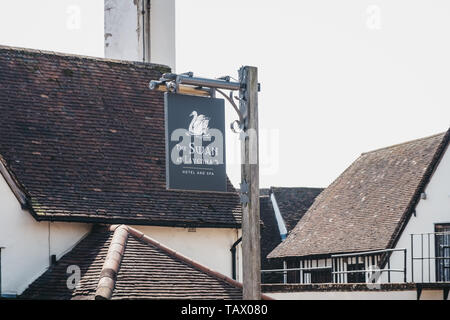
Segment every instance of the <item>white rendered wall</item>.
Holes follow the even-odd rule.
[[[142,4],[142,0],[105,0],[105,57],[114,59],[134,61],[143,61],[143,29],[144,31],[141,10]],[[173,70],[175,70],[175,0],[151,0],[150,17],[150,35],[146,34],[144,40],[146,44],[150,43],[150,62],[169,66]]]
[[[133,61],[142,61],[142,54],[140,55],[141,49],[139,46],[139,42],[138,13],[136,0],[105,0],[105,57],[108,58]]]
[[[3,177],[0,174],[0,236],[1,258],[1,291],[3,295],[19,295],[37,278],[48,268],[50,260],[50,255],[55,254],[58,259],[76,245],[89,231],[91,227],[89,224],[37,222],[28,211],[22,210],[20,205]]]
[[[230,248],[233,244],[241,235],[240,229],[199,228],[195,228],[195,232],[189,232],[189,229],[183,228],[162,227],[148,226],[133,226],[133,227],[170,248],[202,264],[231,278],[232,276],[232,264]],[[237,273],[237,281],[242,281],[241,277],[242,273],[242,255],[241,244],[237,249],[237,256],[239,260],[237,264],[238,268]]]
[[[425,190],[426,196],[426,200],[420,200],[416,208],[416,217],[412,216],[402,234],[397,244],[396,248],[407,248],[407,266],[408,282],[412,281],[411,272],[411,234],[431,233],[435,232],[435,224],[439,224],[450,223],[450,152],[448,148]],[[422,267],[420,259],[414,262],[414,282],[435,282],[435,267],[434,260],[430,260],[430,266],[428,266],[428,260],[424,260],[423,265],[423,281],[422,278]],[[428,238],[425,234],[424,239],[424,245],[423,254],[426,258],[430,254],[431,258],[435,256],[434,240],[431,236],[430,249],[428,253]],[[416,235],[414,243],[414,256],[419,258],[422,254],[422,250],[420,237]],[[391,269],[403,265],[402,254],[395,254],[391,259]],[[402,282],[401,275],[394,276],[394,282]],[[431,279],[428,278],[429,268],[431,272]]]

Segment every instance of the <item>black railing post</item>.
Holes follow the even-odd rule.
[[[302,283],[302,260],[299,260],[299,268],[298,273],[299,271],[298,276],[298,283]]]
[[[305,271],[304,273],[305,265],[305,260],[302,260],[302,270],[303,268],[302,275],[302,284],[305,284],[306,280],[305,282]]]
[[[414,234],[411,234],[411,282],[414,282]]]
[[[337,258],[337,268],[339,273],[337,273],[337,283],[340,283],[341,281],[341,258]]]
[[[431,262],[431,258],[430,241],[430,233],[428,233],[428,282],[431,283],[431,268],[430,266]]]
[[[424,281],[424,277],[423,264],[424,257],[423,238],[423,232],[421,235],[421,270],[422,284]]]
[[[391,281],[390,272],[391,267],[390,266],[390,256],[387,257],[388,261],[387,260],[388,268],[388,283],[392,282]]]
[[[403,250],[404,256],[404,281],[406,284],[407,280],[407,250],[405,249]]]
[[[335,270],[336,272],[335,267],[334,259],[335,258],[331,257],[331,261],[332,273],[332,279],[333,283],[336,283],[335,279],[336,275]]]

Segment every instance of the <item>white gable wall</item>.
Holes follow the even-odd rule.
[[[186,228],[162,227],[148,226],[132,226],[148,236],[160,242],[166,246],[206,266],[231,278],[232,276],[232,262],[230,249],[235,241],[241,236],[241,230],[228,228],[196,228],[195,232],[191,232]],[[242,257],[241,244],[237,248],[237,280],[242,281],[241,277],[242,273]]]
[[[435,232],[435,224],[441,224],[450,223],[450,152],[448,147],[425,190],[426,195],[426,199],[421,199],[416,208],[416,216],[411,217],[398,242],[395,248],[407,248],[407,278],[408,282],[412,281],[411,272],[411,234],[431,233]],[[428,260],[423,260],[423,270],[421,260],[414,261],[414,282],[422,282],[435,281],[435,269],[434,260],[430,260],[430,266],[428,266]],[[427,257],[429,253],[431,257],[435,257],[434,238],[430,235],[430,250],[428,253],[428,236],[424,234],[424,241],[423,256]],[[421,236],[416,236],[414,242],[414,256],[418,257],[422,256]],[[403,265],[402,254],[396,253],[391,259],[391,268],[398,268]],[[394,282],[403,282],[402,275],[398,274],[392,278]],[[430,268],[431,279],[428,278]],[[422,278],[422,269],[423,271],[423,281]]]
[[[36,279],[49,267],[50,259],[50,255],[55,254],[58,259],[76,245],[89,231],[92,226],[88,224],[37,222],[28,211],[22,210],[20,204],[12,192],[2,175],[0,175],[0,231],[1,263],[1,291],[2,295],[19,295]]]
[[[140,34],[139,29],[139,16],[136,0],[105,0],[105,31],[105,57],[108,58],[135,61],[141,61],[143,60],[139,38]]]

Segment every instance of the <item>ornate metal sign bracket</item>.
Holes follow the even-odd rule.
[[[245,88],[245,82],[232,82],[230,76],[226,76],[215,79],[211,79],[195,77],[192,71],[180,74],[168,73],[163,74],[160,80],[152,80],[149,85],[149,89],[160,91],[175,93],[214,97],[218,92],[229,102],[236,112],[239,118],[238,120],[233,121],[230,125],[231,130],[235,133],[240,133],[245,131],[247,114],[244,94]],[[237,105],[234,99],[241,101],[241,110]],[[233,95],[234,91],[239,91],[239,97]],[[222,90],[230,90],[228,95]]]

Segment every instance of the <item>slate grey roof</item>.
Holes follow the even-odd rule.
[[[281,214],[285,223],[288,233],[292,230],[311,206],[315,202],[316,197],[325,189],[321,188],[291,187],[271,187],[269,192],[274,194]]]
[[[281,269],[283,266],[281,261],[271,260],[267,259],[268,254],[281,243],[281,237],[272,202],[269,195],[274,192],[279,209],[288,231],[292,230],[312,204],[317,196],[324,189],[318,188],[299,188],[271,187],[264,195],[260,196],[260,217],[263,224],[261,228],[261,268],[264,270]],[[262,273],[262,283],[276,283],[282,282],[283,278],[282,273]]]

